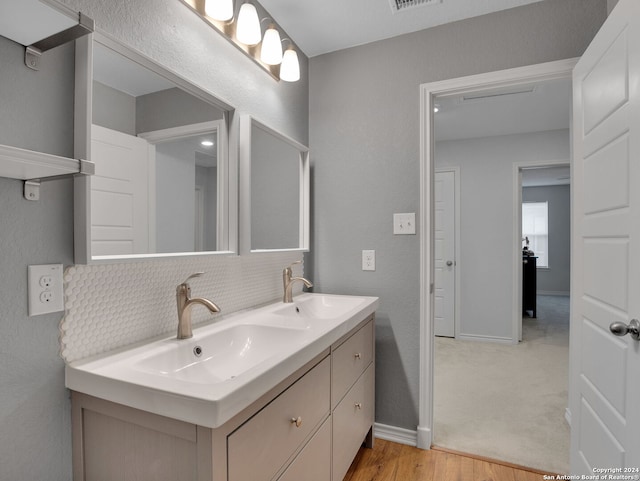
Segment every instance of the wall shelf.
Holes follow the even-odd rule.
[[[76,174],[84,174],[91,175],[94,171],[94,166],[93,162],[83,160],[71,159],[59,156],[27,150],[10,146],[0,145],[0,177],[4,177],[23,180],[42,179],[53,177]]]

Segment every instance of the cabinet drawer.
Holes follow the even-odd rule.
[[[373,357],[373,320],[364,326],[332,352],[332,394],[331,392],[332,407],[335,407],[353,384],[372,361]]]
[[[326,481],[330,480],[331,472],[331,420],[327,419],[318,431],[278,480],[279,481]]]
[[[342,480],[356,455],[374,421],[374,369],[372,363],[365,372],[342,400],[333,412],[332,420],[333,424],[333,443],[332,448],[333,458],[333,480]]]
[[[277,472],[311,434],[329,413],[330,405],[330,359],[326,358],[228,437],[228,481],[267,481],[272,479]],[[301,418],[301,423],[298,427],[291,419]]]

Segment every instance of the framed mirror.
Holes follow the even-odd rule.
[[[101,34],[93,34],[93,41],[77,48],[76,84],[86,87],[85,130],[80,132],[86,143],[87,155],[95,164],[95,175],[88,179],[77,179],[76,196],[76,263],[168,256],[231,252],[236,244],[229,225],[231,204],[236,196],[229,179],[229,165],[227,126],[232,108],[224,102],[136,52]]]
[[[248,115],[240,119],[240,213],[240,247],[241,253],[273,251],[307,251],[309,247],[309,148]]]

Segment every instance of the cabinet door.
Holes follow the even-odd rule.
[[[330,404],[330,362],[328,357],[301,378],[273,401],[228,437],[228,481],[270,481],[329,414]],[[291,421],[299,418],[298,424]]]
[[[319,430],[283,474],[278,481],[326,481],[330,480],[331,472],[331,424],[330,419],[327,419]]]
[[[337,406],[333,413],[333,481],[342,480],[357,453],[374,421],[374,372],[373,365],[370,365],[365,372]]]

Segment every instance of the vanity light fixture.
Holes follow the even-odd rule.
[[[236,38],[243,44],[251,46],[260,43],[261,37],[261,31],[259,17],[255,6],[248,2],[243,4],[242,5],[238,15],[236,31]]]
[[[300,80],[300,71],[299,62],[296,50],[290,45],[284,53],[282,61],[280,68],[280,79],[284,81],[290,82],[294,82]]]
[[[281,39],[284,34],[282,30],[259,3],[259,0],[245,0],[238,2],[231,0],[179,0],[197,14],[202,19],[276,79],[288,82],[297,82],[301,77],[298,55],[294,43],[288,38]],[[263,21],[270,20],[263,37],[260,17]],[[286,39],[289,43],[288,47],[283,50],[283,43]]]
[[[263,62],[269,65],[279,65],[283,60],[283,53],[280,35],[274,24],[271,24],[265,32],[263,40],[262,40],[260,57]]]
[[[234,10],[233,9],[233,0],[206,0],[205,3],[205,7],[204,7],[206,15],[216,20],[225,22],[231,20],[233,17]]]

